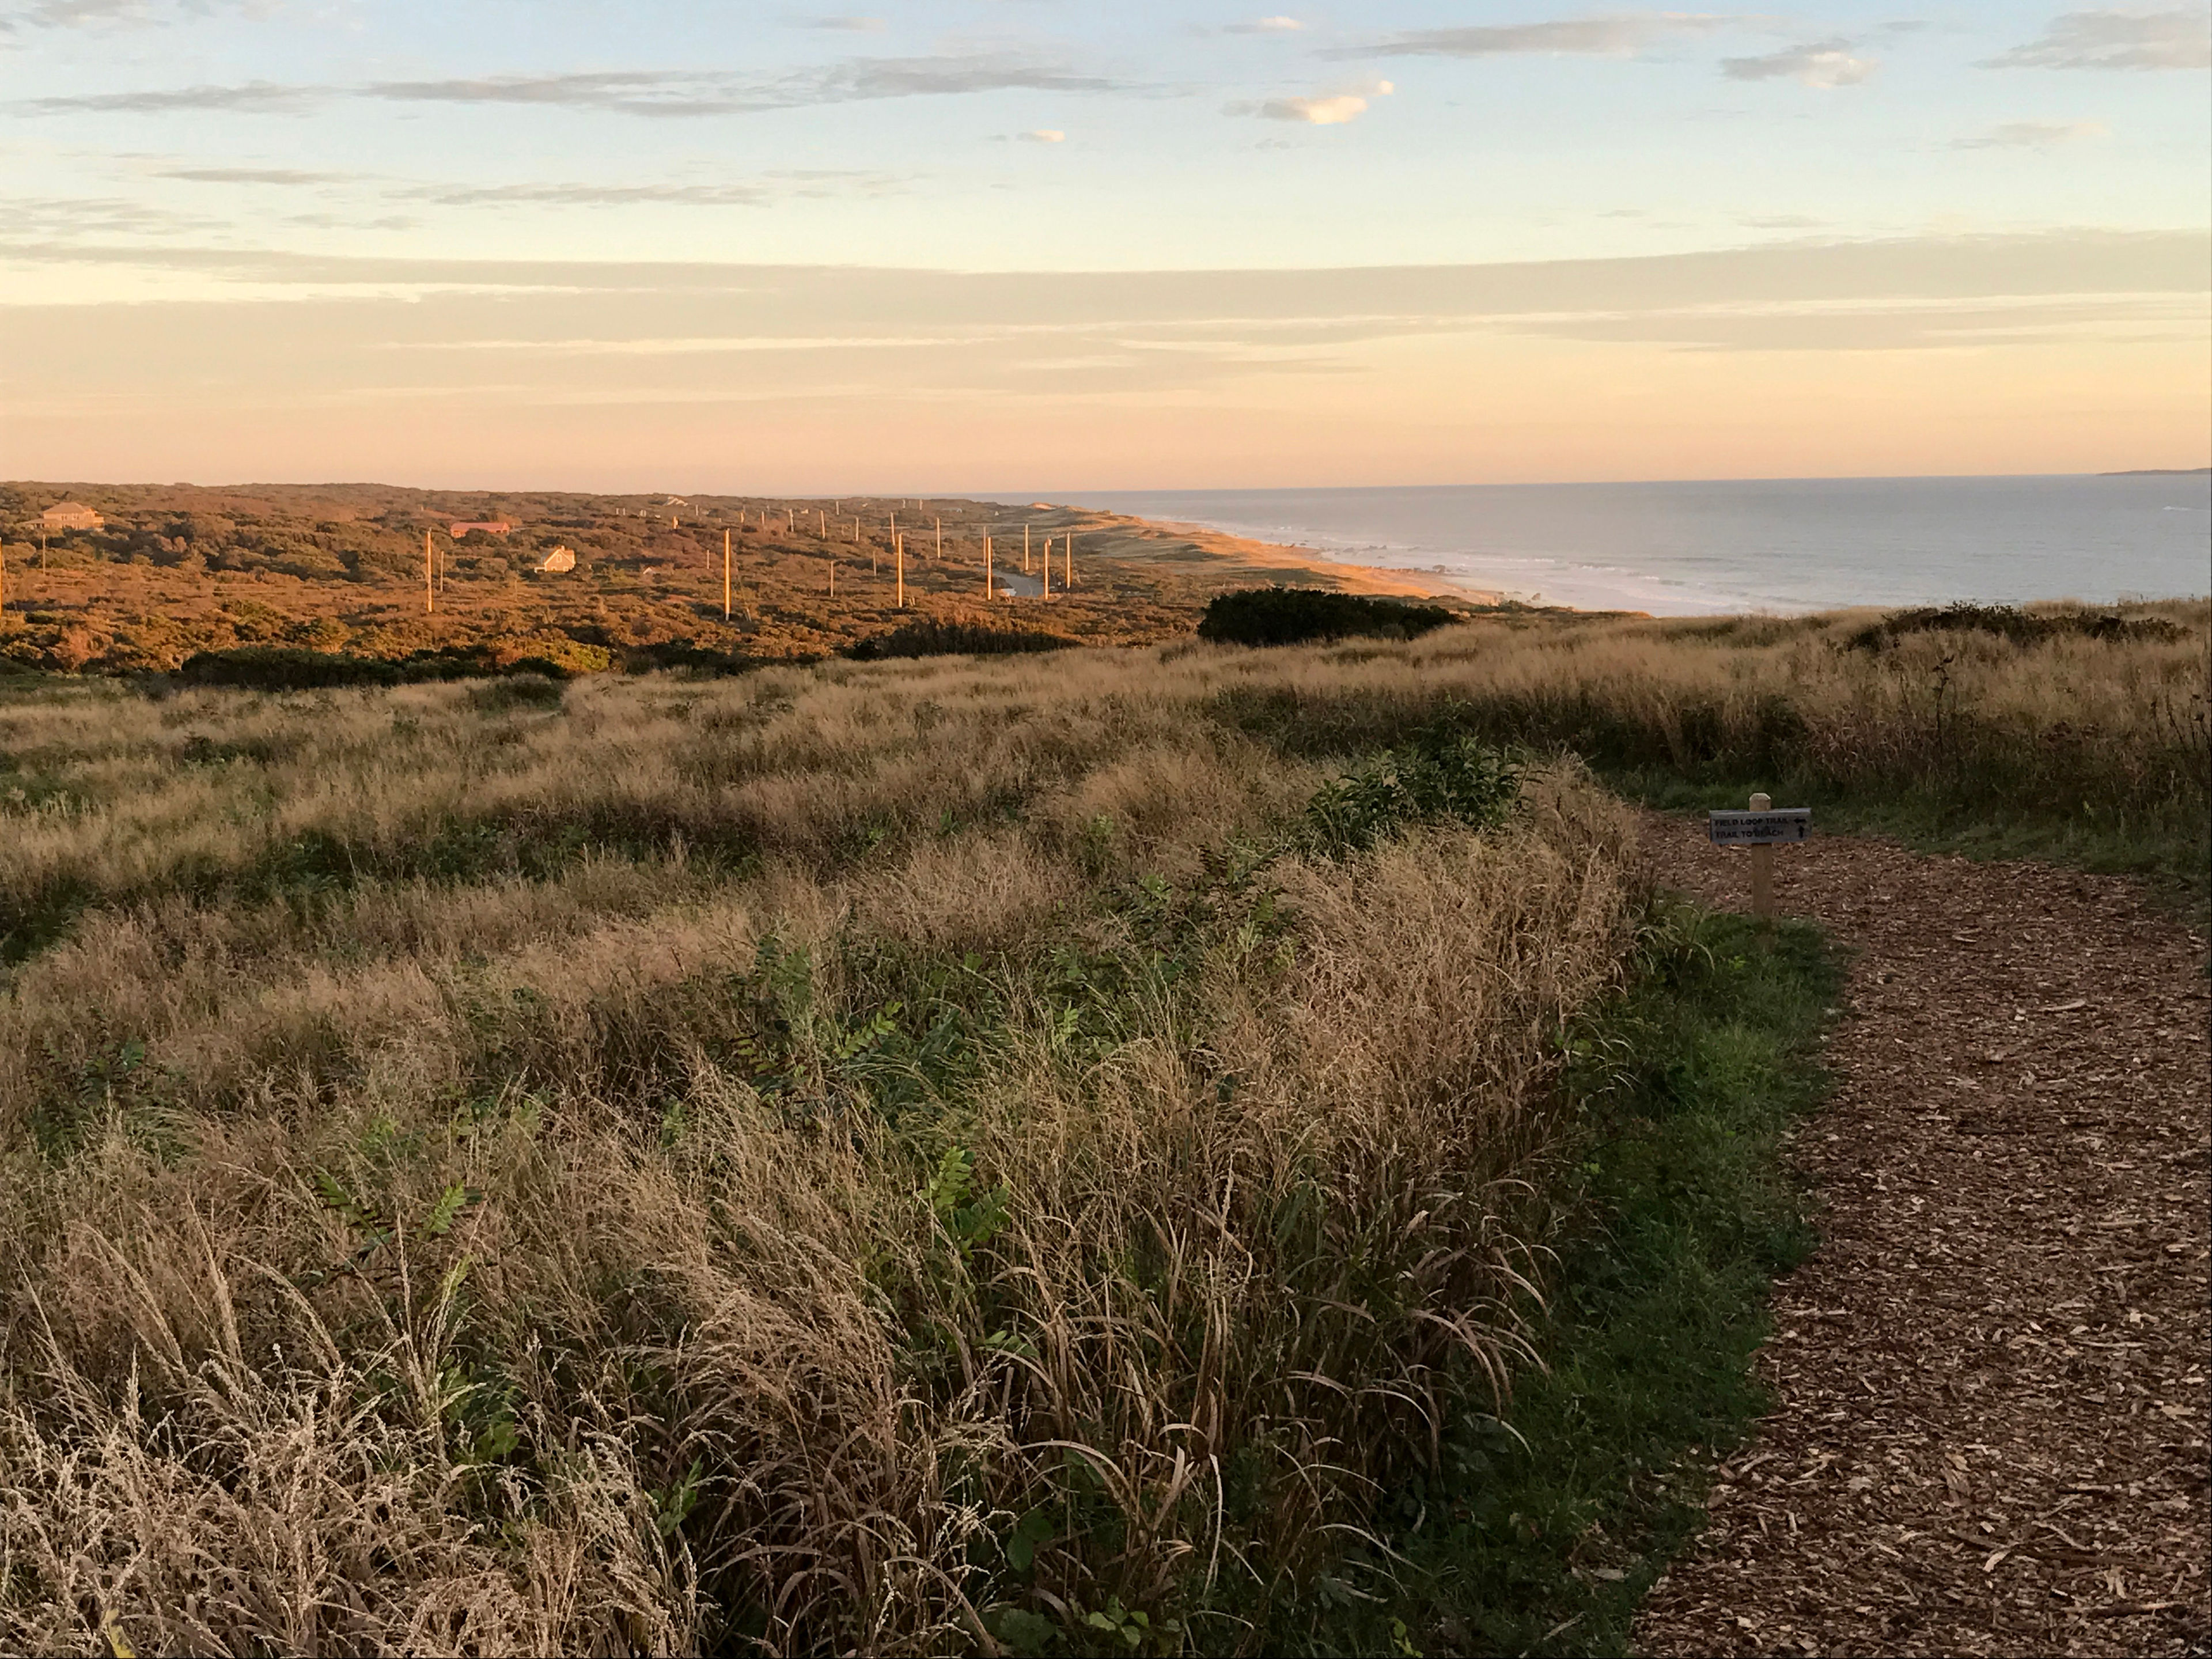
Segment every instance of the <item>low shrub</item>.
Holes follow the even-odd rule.
[[[487,647],[477,647],[418,652],[400,659],[382,659],[289,647],[251,646],[194,653],[178,670],[178,678],[190,684],[276,691],[354,686],[383,686],[517,675],[557,680],[612,667],[613,654],[601,647],[572,644],[550,654],[532,655],[501,664]]]
[[[1929,632],[1972,632],[1993,635],[2023,646],[2072,635],[2111,641],[2146,641],[2165,642],[2181,638],[2183,630],[2171,620],[2155,616],[2125,617],[2117,614],[2088,611],[2030,611],[2016,606],[1955,602],[1948,605],[1903,609],[1851,635],[1846,643],[1854,649],[1880,650],[1905,635]]]
[[[1197,630],[1200,638],[1212,641],[1255,646],[1279,646],[1360,635],[1409,640],[1462,619],[1457,613],[1442,607],[1317,590],[1273,587],[1224,593],[1212,599]]]
[[[988,655],[1023,653],[1058,650],[1080,644],[1078,640],[1049,632],[995,624],[955,622],[927,617],[904,623],[885,633],[865,639],[847,648],[845,654],[856,659],[867,660],[962,654]]]

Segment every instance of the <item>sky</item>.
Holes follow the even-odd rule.
[[[369,479],[433,485],[841,494],[2100,471],[2212,462],[2212,15],[2197,3],[2069,10],[1983,0],[1736,13],[1391,0],[1287,10],[1066,0],[852,0],[866,12],[684,0],[0,0],[0,477],[217,483]]]

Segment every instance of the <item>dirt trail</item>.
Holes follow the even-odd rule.
[[[1636,1630],[1637,1650],[1656,1654],[2157,1654],[2207,1650],[2212,1510],[2208,1508],[2208,992],[2203,940],[2147,905],[2129,883],[2039,866],[1923,856],[1876,841],[1833,837],[1777,855],[1782,908],[1822,921],[1859,953],[1829,1054],[1838,1092],[1795,1142],[1796,1159],[1816,1187],[1821,1247],[1777,1292],[1777,1334],[1761,1359],[1779,1404],[1753,1440],[1720,1471],[1709,1532],[1654,1591]],[[1715,851],[1682,819],[1651,819],[1663,882],[1740,909],[1746,905],[1744,857]]]

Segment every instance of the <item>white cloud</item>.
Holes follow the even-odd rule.
[[[791,20],[796,27],[824,31],[860,33],[880,33],[888,27],[884,18],[867,15],[817,15]]]
[[[2002,124],[1976,136],[1954,141],[1954,149],[2019,148],[2047,150],[2071,143],[2109,137],[2112,131],[2106,123],[2095,120],[2058,121],[2034,120]]]
[[[2202,7],[2151,11],[2135,9],[2086,10],[2057,16],[2041,37],[1985,62],[1983,67],[2124,70],[2201,69],[2212,66],[2212,11]]]
[[[1838,39],[1804,44],[1756,57],[1723,58],[1723,72],[1731,78],[1752,81],[1791,77],[1809,87],[1829,88],[1863,82],[1875,71],[1880,60],[1854,55],[1849,41]]]
[[[1326,94],[1272,100],[1261,104],[1255,112],[1261,118],[1322,125],[1349,124],[1367,110],[1372,97],[1391,94],[1395,89],[1391,82],[1377,79],[1364,83],[1356,89]]]
[[[1018,137],[1023,142],[1048,144],[1057,144],[1065,141],[1066,134],[1062,130],[1040,128],[1021,133]]]
[[[1304,30],[1307,26],[1301,20],[1285,15],[1273,15],[1224,26],[1224,33],[1243,34],[1296,32]]]

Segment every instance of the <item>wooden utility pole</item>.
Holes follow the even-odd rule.
[[[1064,590],[1071,590],[1075,584],[1075,574],[1073,556],[1073,537],[1072,532],[1063,536]]]
[[[988,601],[994,598],[992,561],[992,544],[990,537],[987,532],[982,538],[984,581],[983,582],[984,596]]]
[[[434,613],[434,557],[432,543],[433,532],[426,528],[424,544],[425,563],[424,567],[426,614]]]
[[[1051,566],[1049,552],[1050,538],[1046,538],[1039,566],[1042,580],[1042,597],[1048,601],[1051,596]]]
[[[903,570],[903,544],[902,538],[894,533],[893,543],[895,560],[896,592],[896,604],[898,608],[905,608]]]
[[[935,531],[935,542],[933,561],[942,563],[942,524],[940,516],[934,519]]]
[[[830,597],[834,598],[836,593],[836,562],[833,555],[830,562],[829,574],[828,591]]]
[[[1024,574],[1029,574],[1030,568],[1030,526],[1025,522],[1024,526],[1024,543],[1023,571]]]
[[[724,610],[726,623],[731,619],[732,609],[732,552],[731,532],[726,529],[725,536],[724,580]]]
[[[826,514],[817,507],[817,536],[826,541]]]

